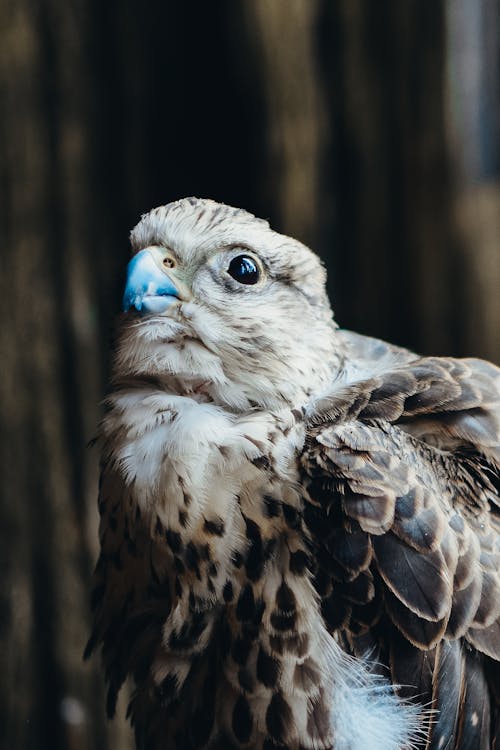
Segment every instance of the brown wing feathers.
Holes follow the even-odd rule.
[[[500,463],[500,369],[482,360],[469,359],[457,360],[442,358],[421,358],[370,378],[338,386],[331,394],[324,394],[314,402],[311,412],[311,425],[317,425],[359,419],[363,421],[374,419],[401,423],[415,435],[434,435],[442,439],[457,440],[472,444],[476,450],[484,452]]]
[[[499,369],[479,361],[427,359],[405,363],[399,370],[349,385],[317,402],[303,464],[309,478],[305,517],[320,564],[314,581],[323,601],[323,615],[331,630],[342,629],[357,654],[362,643],[377,644],[377,654],[390,668],[394,682],[413,687],[402,690],[438,710],[429,732],[429,748],[490,747],[490,700],[485,669],[498,672],[500,654],[500,549],[497,519],[492,512],[499,499],[494,487],[498,479],[500,392]]]

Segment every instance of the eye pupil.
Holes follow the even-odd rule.
[[[245,255],[241,255],[232,259],[229,265],[228,270],[229,275],[238,282],[243,284],[252,285],[258,282],[260,274],[257,264],[251,257]]]

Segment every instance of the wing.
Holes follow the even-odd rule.
[[[500,439],[500,370],[480,360],[424,359],[396,350],[379,350],[374,376],[356,380],[352,372],[366,373],[374,345],[364,345],[368,357],[315,403],[309,414],[309,438],[302,459],[308,495],[303,513],[317,562],[315,585],[321,598],[324,621],[357,656],[370,653],[374,663],[383,664],[402,694],[438,710],[436,721],[428,729],[429,748],[491,747],[493,722],[499,723],[494,680],[500,657],[500,565],[498,476]]]

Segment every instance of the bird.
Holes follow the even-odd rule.
[[[337,326],[326,291],[326,272],[318,256],[301,242],[272,230],[268,222],[246,211],[207,199],[185,198],[145,213],[131,233],[132,250],[113,350],[113,368],[98,437],[100,449],[100,552],[94,574],[92,595],[93,625],[85,656],[100,649],[107,688],[107,713],[113,717],[120,688],[128,681],[131,692],[128,714],[138,749],[376,750],[493,748],[499,741],[500,577],[500,368],[482,359],[425,356]]]

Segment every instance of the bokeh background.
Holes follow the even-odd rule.
[[[331,298],[340,324],[429,353],[481,356],[500,361],[500,0],[150,0],[0,0],[0,129],[1,340],[0,671],[0,746],[11,749],[127,750],[132,746],[121,703],[119,718],[110,726],[105,719],[102,681],[96,661],[84,665],[80,656],[88,633],[90,572],[96,555],[97,456],[86,446],[96,430],[109,367],[109,345],[128,256],[128,232],[143,211],[186,195],[209,197],[248,209],[315,248],[327,263]]]

